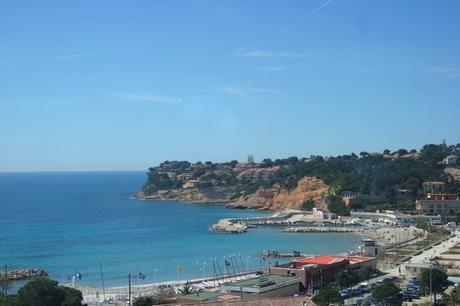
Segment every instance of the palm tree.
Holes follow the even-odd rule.
[[[193,287],[191,282],[187,281],[184,286],[183,289],[179,289],[179,291],[182,295],[186,295],[195,293],[196,290]]]

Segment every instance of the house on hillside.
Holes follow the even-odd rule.
[[[346,206],[348,206],[353,203],[353,200],[357,198],[358,194],[355,192],[349,191],[345,191],[343,194],[342,199],[344,202]]]
[[[447,157],[443,159],[442,163],[445,165],[451,165],[456,164],[458,160],[458,156],[456,155],[448,155]]]
[[[460,198],[458,194],[446,193],[446,187],[444,182],[434,181],[429,182],[424,182],[422,185],[422,194],[416,203],[416,209],[424,213],[433,214],[445,214],[460,213]]]
[[[440,181],[427,181],[422,184],[422,193],[425,194],[435,194],[444,193],[446,189],[445,183]]]

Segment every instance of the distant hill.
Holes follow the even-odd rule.
[[[226,203],[230,206],[276,210],[282,210],[287,208],[302,209],[310,209],[314,206],[324,208],[346,215],[350,209],[370,209],[381,208],[407,210],[414,209],[414,202],[424,181],[437,180],[445,182],[449,192],[460,193],[460,184],[452,174],[459,172],[451,169],[460,168],[460,159],[456,161],[456,156],[460,154],[460,144],[448,146],[444,144],[438,145],[430,144],[425,146],[419,151],[401,149],[395,152],[385,151],[381,153],[372,153],[362,152],[358,155],[354,154],[333,157],[313,156],[306,158],[291,157],[284,159],[265,159],[259,163],[241,163],[236,160],[224,163],[198,162],[192,164],[186,161],[166,161],[155,167],[149,168],[147,181],[137,195],[139,198],[196,202]]]

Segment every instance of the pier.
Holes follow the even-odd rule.
[[[282,226],[291,225],[297,222],[290,220],[293,216],[299,215],[303,216],[307,213],[303,212],[289,212],[284,214],[278,214],[273,216],[267,217],[260,217],[238,218],[233,218],[221,219],[215,224],[211,226],[211,230],[215,232],[224,233],[241,233],[246,232],[248,228],[255,228],[258,226]]]

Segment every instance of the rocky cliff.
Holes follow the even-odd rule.
[[[239,207],[245,207],[262,209],[278,211],[286,209],[300,209],[304,203],[310,200],[314,202],[316,207],[325,209],[324,196],[328,189],[328,187],[322,180],[312,177],[303,177],[294,189],[290,190],[277,184],[269,188],[260,188],[254,193],[246,197],[239,198],[235,203],[231,203],[230,206]]]
[[[231,169],[206,169],[206,171],[199,171],[200,175],[196,175],[197,170],[179,174],[175,173],[164,174],[157,169],[153,171],[151,181],[155,183],[155,189],[151,189],[152,185],[147,183],[141,191],[136,194],[137,198],[149,199],[207,203],[225,203],[230,207],[260,209],[278,211],[286,209],[297,209],[302,208],[303,204],[308,201],[317,207],[324,208],[324,195],[329,187],[322,181],[314,177],[302,177],[293,188],[289,188],[281,183],[278,177],[279,167],[239,169],[235,167]],[[170,188],[156,187],[166,185]],[[162,178],[160,183],[158,177]]]

